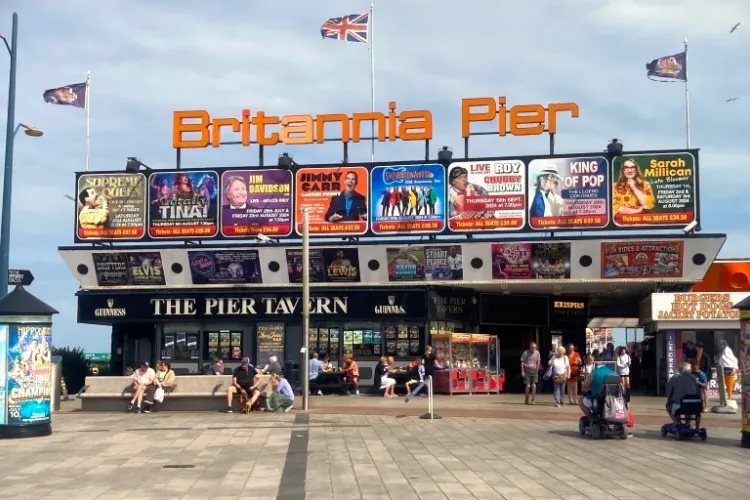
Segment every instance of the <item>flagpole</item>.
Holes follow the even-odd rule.
[[[685,108],[686,130],[686,144],[688,149],[690,149],[691,145],[690,113],[690,100],[689,95],[688,72],[688,40],[684,38],[685,66]]]
[[[86,78],[85,103],[86,136],[86,146],[85,169],[88,173],[90,164],[90,101],[91,91],[90,93],[91,85],[91,72],[88,70]]]
[[[373,114],[375,111],[375,52],[374,29],[374,2],[371,1],[369,13],[369,21],[368,25],[369,29],[369,34],[368,38],[370,51],[371,101],[371,110]],[[371,162],[374,162],[375,156],[375,124],[373,119],[371,122]]]

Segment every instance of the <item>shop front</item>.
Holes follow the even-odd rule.
[[[79,323],[112,324],[112,369],[117,374],[141,360],[169,359],[178,372],[195,372],[220,357],[228,368],[235,366],[243,356],[250,356],[255,363],[264,363],[271,356],[298,366],[303,343],[301,294],[299,290],[266,290],[261,292],[245,290],[192,290],[184,291],[116,291],[79,292]],[[345,351],[353,354],[361,367],[363,383],[372,380],[372,370],[381,356],[391,356],[403,362],[423,354],[429,332],[471,328],[471,296],[462,291],[431,289],[388,289],[331,289],[311,292],[309,344],[311,350],[330,357],[335,363]]]
[[[696,356],[695,345],[701,342],[712,363],[709,385],[709,392],[712,397],[718,397],[719,386],[717,373],[718,359],[721,353],[721,346],[725,342],[737,356],[740,349],[740,311],[733,306],[748,297],[750,293],[742,292],[729,292],[725,293],[711,292],[701,293],[691,292],[689,293],[655,293],[641,303],[640,320],[646,334],[655,336],[658,377],[657,393],[663,395],[667,380],[676,373],[680,362],[693,360]],[[739,394],[741,390],[739,380],[732,392]]]

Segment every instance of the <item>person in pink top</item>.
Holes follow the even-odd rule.
[[[126,411],[140,414],[144,395],[146,390],[153,382],[156,375],[154,370],[149,367],[149,362],[143,361],[139,364],[139,368],[135,371],[131,377],[133,381],[132,384],[132,392],[133,396]]]

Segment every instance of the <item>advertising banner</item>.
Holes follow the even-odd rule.
[[[149,220],[148,233],[150,237],[157,239],[170,238],[174,239],[197,238],[211,238],[218,234],[218,173],[211,171],[185,171],[183,172],[168,172],[152,173],[149,178]]]
[[[389,281],[425,281],[425,250],[424,246],[414,245],[396,248],[390,247],[386,249],[387,260],[388,264],[388,277]]]
[[[683,241],[625,241],[621,242],[602,242],[602,278],[681,278],[683,274]]]
[[[358,248],[342,248],[336,249],[330,248],[322,249],[322,253],[325,270],[325,281],[330,282],[360,282],[360,270]]]
[[[463,280],[462,246],[458,245],[434,245],[434,246],[424,246],[424,256],[425,278],[428,281],[453,280]]]
[[[545,279],[570,279],[570,257],[571,247],[570,243],[495,243],[491,245],[492,261],[492,278],[506,280]]]
[[[110,253],[92,253],[98,286],[127,286],[150,285],[165,285],[165,278],[162,266],[162,260],[160,252],[114,252]]]
[[[81,240],[136,240],[144,237],[146,224],[146,179],[143,174],[114,173],[110,174],[81,174],[77,182],[76,237]]]
[[[302,283],[303,279],[303,262],[301,249],[286,249],[286,255],[288,274],[290,283]],[[322,249],[318,248],[311,248],[309,251],[309,278],[310,282],[324,282],[325,269]]]
[[[7,397],[6,393],[8,374],[8,348],[7,350],[9,326],[5,324],[1,324],[0,327],[0,426],[3,426],[7,424]]]
[[[193,284],[199,285],[218,284],[235,284],[262,283],[262,277],[258,251],[254,249],[238,250],[196,251],[188,252],[191,273]]]
[[[369,177],[367,168],[359,166],[337,166],[332,167],[300,168],[296,174],[295,208],[296,231],[301,236],[303,231],[303,209],[309,209],[309,234],[345,236],[353,236],[365,234],[368,229],[368,201],[369,191],[368,187]]]
[[[380,235],[391,234],[416,234],[439,233],[445,228],[445,168],[439,164],[417,164],[419,165],[375,166],[371,172],[370,212],[373,233]]]
[[[7,409],[6,425],[15,426],[43,423],[50,419],[51,405],[51,327],[47,325],[28,326],[10,324],[8,328],[7,354],[6,358],[7,368],[5,391]]]
[[[221,214],[222,235],[226,237],[243,237],[261,234],[274,237],[284,237],[292,234],[292,172],[285,170],[274,169],[266,170],[232,170],[223,171],[221,182],[222,190],[221,202],[222,206]]]
[[[614,160],[612,167],[613,172],[612,211],[614,224],[621,227],[685,225],[695,220],[696,191],[695,158],[691,153],[675,153],[644,154],[619,157]]]
[[[547,230],[559,228],[574,229],[586,229],[605,228],[609,223],[609,196],[608,163],[604,157],[571,157],[573,158],[537,159],[531,161],[528,168],[529,224],[533,230]]]
[[[521,229],[525,225],[526,195],[525,189],[526,181],[526,167],[520,159],[482,162],[464,162],[452,163],[448,170],[449,185],[448,190],[448,208],[449,216],[448,225],[451,230],[457,232],[496,231],[509,231]]]

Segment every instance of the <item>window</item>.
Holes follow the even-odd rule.
[[[162,335],[162,345],[160,351],[161,355],[161,359],[173,361],[193,361],[199,359],[198,341],[199,333],[171,332],[173,333],[166,333]]]
[[[217,331],[209,331],[204,333],[204,359],[212,359],[219,358],[225,360],[240,360],[244,351],[242,344],[242,332],[238,331],[222,330]]]

